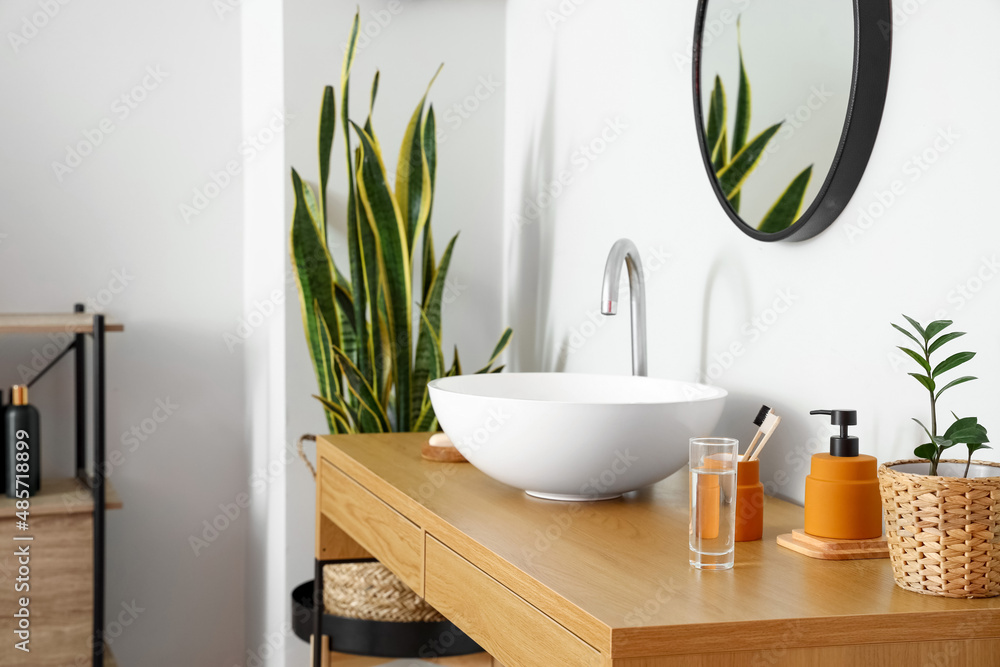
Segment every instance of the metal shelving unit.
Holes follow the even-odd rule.
[[[113,660],[103,641],[105,610],[105,548],[107,503],[110,494],[113,506],[120,506],[113,492],[108,494],[108,485],[101,472],[104,468],[106,449],[106,400],[105,333],[124,331],[123,324],[107,321],[103,314],[88,314],[84,312],[84,305],[77,303],[72,314],[12,314],[0,315],[0,334],[63,333],[73,334],[73,340],[32,379],[29,386],[37,381],[72,350],[74,359],[75,431],[75,469],[77,479],[92,490],[93,504],[93,667],[102,667]],[[86,463],[87,427],[87,370],[86,357],[88,336],[91,343],[93,405],[90,424],[93,439],[92,472],[88,473]]]

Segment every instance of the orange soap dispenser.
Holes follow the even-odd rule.
[[[830,415],[832,424],[840,426],[840,436],[831,437],[829,453],[819,453],[812,456],[811,473],[806,479],[805,494],[805,532],[818,537],[855,540],[877,538],[882,535],[881,504],[877,478],[877,461],[875,457],[859,454],[859,439],[849,434],[849,427],[857,424],[857,412],[853,410],[814,410],[811,415]]]

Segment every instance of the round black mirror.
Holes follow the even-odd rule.
[[[745,233],[760,241],[801,240],[814,236],[829,226],[846,207],[864,172],[877,136],[887,91],[891,54],[892,20],[891,0],[774,0],[699,0],[694,40],[693,69],[694,104],[701,153],[715,193],[727,214]]]

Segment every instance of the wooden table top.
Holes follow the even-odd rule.
[[[797,632],[793,644],[857,641],[858,633],[866,633],[867,641],[905,641],[909,638],[949,639],[999,633],[1000,627],[1000,598],[971,600],[939,598],[908,592],[895,586],[888,559],[821,562],[777,546],[775,536],[803,526],[803,508],[774,498],[766,499],[763,541],[736,544],[735,567],[729,571],[697,571],[689,566],[687,537],[688,525],[687,474],[685,469],[661,482],[617,500],[583,503],[568,503],[539,500],[487,477],[471,465],[423,461],[419,452],[427,434],[386,434],[320,437],[320,454],[420,526],[464,550],[467,557],[511,589],[585,639],[612,642],[618,655],[628,655],[631,644],[674,643],[683,636],[693,638],[706,629],[719,641],[747,639],[747,632]]]

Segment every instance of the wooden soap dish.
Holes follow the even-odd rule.
[[[444,433],[436,433],[423,443],[421,452],[422,458],[432,461],[443,462],[468,462],[461,453],[451,442]]]
[[[776,540],[778,545],[812,558],[827,560],[871,559],[888,558],[889,554],[887,541],[884,536],[879,538],[862,540],[842,540],[823,538],[809,535],[802,529],[796,529],[791,533],[779,535]]]

